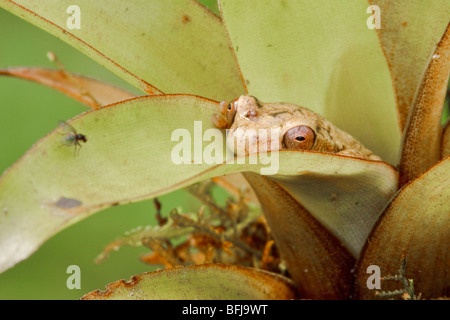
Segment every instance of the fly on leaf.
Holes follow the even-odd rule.
[[[75,155],[76,153],[78,148],[81,148],[80,140],[86,144],[87,140],[86,136],[80,133],[79,133],[69,124],[67,122],[61,121],[60,124],[64,131],[65,135],[62,140],[64,145],[67,146],[74,146],[75,150]]]

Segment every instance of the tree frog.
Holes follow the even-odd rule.
[[[260,129],[279,130],[277,145],[279,150],[309,150],[365,159],[382,161],[379,157],[366,148],[362,144],[349,134],[339,129],[326,119],[306,108],[286,103],[262,103],[252,96],[243,95],[229,103],[223,100],[220,104],[220,112],[214,116],[213,121],[216,127],[222,129],[227,129],[227,146],[236,145],[238,140],[247,139],[247,144],[244,151],[248,154],[252,144],[256,144],[259,152],[271,150],[271,142],[261,143],[261,138],[270,139],[271,135],[262,137],[259,133]],[[252,131],[252,135],[243,136],[247,131]]]

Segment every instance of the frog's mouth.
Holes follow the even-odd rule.
[[[277,151],[283,148],[282,144],[281,132],[279,128],[273,129],[261,128],[263,129],[245,129],[240,127],[233,129],[227,129],[226,138],[226,144],[228,149],[238,156],[243,156],[255,153]]]

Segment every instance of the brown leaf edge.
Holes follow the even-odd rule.
[[[403,139],[401,160],[399,167],[399,186],[401,187],[413,180],[440,160],[442,132],[441,119],[447,88],[448,80],[450,72],[450,23],[432,56],[417,94],[407,121]]]
[[[306,299],[349,299],[353,278],[353,272],[355,264],[355,259],[345,247],[298,202],[275,182],[269,178],[253,173],[243,173],[245,177],[254,189],[260,201],[269,226],[282,257],[286,262],[290,274],[297,286],[299,298]]]
[[[215,264],[202,264],[204,265],[179,266],[169,269],[149,272],[134,276],[128,281],[120,280],[107,285],[105,290],[95,290],[81,297],[82,300],[107,300],[115,293],[124,290],[132,292],[141,281],[145,278],[160,277],[165,276],[168,280],[173,279],[178,280],[179,286],[179,291],[174,295],[183,295],[183,289],[192,285],[186,282],[182,277],[183,273],[189,272],[202,277],[202,273],[212,270],[216,273],[224,275],[231,274],[237,275],[243,279],[241,285],[254,289],[257,294],[253,299],[261,299],[282,300],[295,298],[295,288],[291,280],[280,275],[248,267],[244,267],[235,265]],[[236,283],[231,286],[223,282],[218,282],[219,297],[223,293],[224,297],[228,298],[234,295],[239,296],[239,292],[236,289]],[[208,299],[208,296],[201,296],[201,292],[198,297],[185,297],[188,299]],[[212,287],[217,282],[214,276],[210,278],[212,282]],[[169,297],[155,297],[160,300],[167,299],[174,299]],[[158,288],[152,288],[155,293]],[[195,284],[191,287],[195,288]],[[177,275],[180,278],[176,279]]]
[[[14,77],[31,81],[47,86],[61,92],[85,105],[90,108],[97,109],[103,106],[129,99],[134,98],[136,95],[116,86],[95,79],[61,70],[54,70],[36,67],[14,67],[12,68],[0,69],[0,75]]]

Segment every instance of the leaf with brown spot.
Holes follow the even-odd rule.
[[[94,79],[88,77],[66,72],[61,70],[53,70],[35,67],[16,67],[14,68],[0,69],[0,75],[11,76],[33,81],[60,91],[91,108],[95,109],[110,104],[135,97],[136,95],[128,92],[116,86]]]
[[[367,288],[366,282],[370,274],[366,273],[367,267],[371,265],[380,266],[381,276],[393,275],[397,273],[403,249],[407,258],[407,268],[406,275],[408,279],[413,279],[416,294],[421,293],[423,298],[427,299],[450,295],[450,181],[449,177],[450,167],[450,158],[447,157],[403,188],[392,201],[381,217],[370,237],[362,253],[357,270],[356,299],[375,299],[374,291]],[[398,289],[399,285],[390,281],[381,283],[382,291]]]
[[[94,291],[83,296],[83,300],[200,300],[278,300],[295,298],[295,288],[291,280],[280,275],[256,269],[230,265],[211,264],[185,267],[179,267],[153,272],[146,273],[136,276],[127,281],[120,280],[109,284],[104,291]]]
[[[29,256],[46,240],[60,230],[100,210],[118,203],[136,202],[170,192],[212,177],[237,172],[250,171],[259,173],[268,166],[261,163],[251,165],[246,157],[241,163],[228,159],[224,141],[218,140],[222,148],[217,151],[223,163],[191,163],[192,157],[186,164],[176,164],[171,156],[180,143],[172,139],[176,129],[182,130],[184,135],[182,140],[191,143],[191,139],[201,140],[201,151],[210,144],[202,138],[205,131],[214,127],[211,119],[220,106],[217,102],[191,95],[154,95],[131,99],[84,113],[68,122],[78,133],[86,136],[87,140],[75,155],[72,146],[62,146],[64,137],[59,127],[38,142],[0,178],[0,207],[8,210],[8,215],[0,215],[0,270],[5,270]],[[373,202],[359,199],[367,207],[367,221],[378,215],[377,207],[386,202],[385,198],[396,190],[397,180],[395,170],[387,164],[379,161],[369,161],[311,152],[287,151],[279,153],[278,172],[284,178],[313,172],[325,178],[317,182],[319,186],[329,184],[327,179],[336,180],[341,175],[365,182],[369,197],[377,198],[376,206],[371,209]],[[361,219],[355,219],[355,230],[364,234],[355,238],[353,233],[347,241],[344,232],[342,241],[348,244],[353,243],[352,250],[362,245],[352,240],[364,238],[365,228],[360,226]],[[83,205],[71,208],[62,208],[54,204],[62,197],[79,200]],[[356,201],[350,196],[354,191],[348,190],[345,202],[350,204]],[[195,133],[195,120],[202,124],[200,135]],[[313,214],[324,214],[321,207],[311,210]],[[329,194],[324,193],[324,202],[328,202]]]
[[[450,72],[450,24],[448,24],[446,31],[439,43],[432,57],[419,88],[412,110],[407,122],[403,140],[401,160],[399,168],[400,175],[399,180],[400,187],[404,185],[415,178],[440,160],[442,131],[441,120]]]

